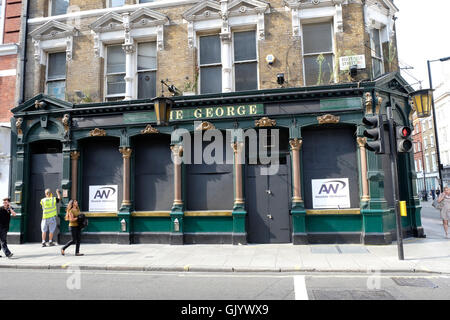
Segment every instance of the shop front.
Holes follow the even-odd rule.
[[[139,100],[84,104],[71,104],[41,94],[12,110],[14,115],[12,121],[13,169],[11,193],[19,214],[12,219],[11,241],[18,243],[39,241],[40,211],[38,204],[45,188],[62,189],[63,200],[59,210],[59,241],[65,241],[69,236],[67,222],[63,220],[65,207],[70,199],[77,199],[90,221],[83,233],[84,242],[193,244],[202,243],[245,244],[250,243],[346,243],[389,244],[395,238],[395,218],[390,186],[390,172],[387,162],[388,155],[375,155],[364,148],[362,117],[366,114],[385,113],[386,104],[395,105],[396,122],[411,126],[407,84],[398,74],[391,74],[373,82],[299,88],[289,88],[197,96],[175,97],[168,125],[157,125],[153,101]],[[419,202],[417,196],[412,155],[408,154],[399,158],[399,175],[401,179],[401,196],[408,204],[408,216],[401,218],[405,235],[422,236]]]

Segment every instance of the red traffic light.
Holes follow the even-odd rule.
[[[407,137],[411,135],[411,130],[407,127],[403,127],[401,131],[402,136],[406,138]]]

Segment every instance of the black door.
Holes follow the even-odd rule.
[[[279,165],[278,173],[273,175],[261,175],[261,169],[268,166],[260,165],[247,165],[247,172],[246,195],[247,202],[248,222],[248,243],[287,243],[291,242],[290,221],[290,214],[289,210],[290,204],[290,180],[289,167],[290,159],[286,156],[286,162]]]
[[[303,171],[303,188],[305,196],[305,207],[313,210],[312,180],[316,179],[349,178],[350,196],[350,200],[351,208],[359,208],[359,171],[357,161],[356,139],[355,134],[356,128],[348,126],[345,127],[333,126],[328,127],[323,126],[305,129],[302,133],[303,137],[302,157]]]
[[[30,180],[30,196],[28,204],[26,238],[27,242],[41,242],[41,233],[42,209],[40,204],[40,200],[45,197],[44,190],[50,188],[54,196],[56,196],[56,190],[58,187],[61,191],[62,168],[63,163],[61,149],[59,143],[49,143],[36,145],[32,147]],[[58,235],[59,229],[57,228],[53,238],[54,240],[58,239]]]

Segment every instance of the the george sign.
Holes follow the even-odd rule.
[[[89,212],[116,212],[118,209],[118,185],[101,185],[99,186],[89,186]]]
[[[220,118],[231,118],[264,114],[264,104],[254,104],[250,105],[220,106],[179,109],[171,110],[170,117],[170,121],[183,120],[198,120]],[[124,123],[147,123],[156,121],[156,117],[154,111],[148,112],[138,112],[124,113]]]
[[[313,179],[312,182],[313,204],[313,209],[340,209],[351,208],[350,199],[349,178],[339,178],[337,179]]]
[[[358,70],[359,69],[364,69],[366,68],[365,55],[356,55],[352,56],[347,56],[341,57],[339,58],[340,66],[340,70],[342,71],[349,70],[350,66],[357,65]]]

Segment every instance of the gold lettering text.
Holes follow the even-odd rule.
[[[183,111],[181,110],[177,110],[176,113],[176,119],[178,120],[182,120],[183,118]]]
[[[196,109],[194,112],[194,117],[197,118],[201,118],[202,116],[202,110],[200,109]]]
[[[206,111],[206,117],[208,118],[213,117],[213,108],[207,108]]]
[[[229,106],[228,108],[227,106],[227,116],[235,116],[235,111],[233,106]]]
[[[239,106],[237,110],[237,113],[240,115],[245,115],[245,106]]]
[[[250,105],[249,108],[249,114],[257,114],[257,110],[256,105]]]
[[[219,107],[219,108],[216,109],[216,113],[215,111],[217,117],[222,117],[224,114],[224,109]]]

